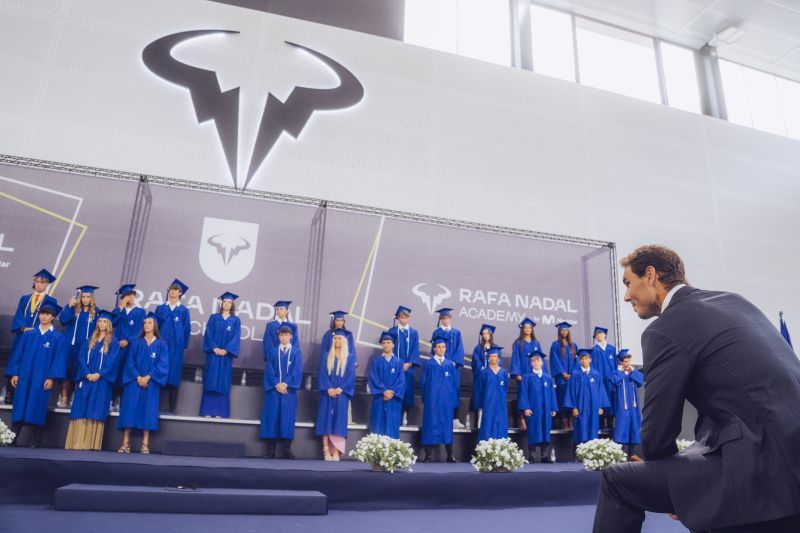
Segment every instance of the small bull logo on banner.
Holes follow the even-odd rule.
[[[217,282],[228,284],[240,281],[247,277],[253,269],[255,262],[259,225],[254,223],[208,217],[205,216],[200,240],[199,263],[204,273],[211,279]]]

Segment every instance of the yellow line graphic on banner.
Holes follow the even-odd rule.
[[[52,294],[57,287],[72,259],[88,228],[84,223],[74,222],[70,219],[56,213],[47,209],[27,201],[21,199],[4,192],[0,190],[0,196],[7,198],[22,205],[30,208],[69,224],[73,224],[81,230],[63,265],[57,275],[57,279],[50,287],[48,293]]]
[[[365,265],[357,288],[352,302],[349,310],[348,314],[352,316],[356,304],[365,279],[379,242],[379,233],[376,233],[376,236],[374,240]]]

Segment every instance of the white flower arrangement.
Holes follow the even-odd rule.
[[[519,469],[527,463],[522,450],[509,438],[503,438],[499,439],[491,439],[480,441],[476,447],[475,452],[470,462],[477,471],[482,472],[498,472],[513,471]]]
[[[372,465],[374,469],[380,469],[393,473],[397,470],[411,470],[410,467],[416,463],[417,457],[413,452],[411,445],[398,439],[392,438],[385,435],[369,434],[358,441],[354,450],[349,451],[349,455],[362,462]]]
[[[598,438],[577,445],[576,458],[583,463],[585,470],[590,471],[602,470],[612,464],[626,461],[627,457],[621,445],[610,439]]]
[[[0,446],[7,446],[13,441],[16,436],[16,434],[7,427],[6,424],[0,421]]]
[[[677,438],[676,443],[678,449],[678,453],[682,452],[690,446],[696,442],[693,440],[682,439],[678,439]]]

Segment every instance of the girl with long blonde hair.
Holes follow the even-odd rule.
[[[69,398],[78,368],[79,353],[83,345],[89,338],[94,330],[97,311],[94,296],[94,292],[98,287],[87,285],[76,288],[77,294],[70,299],[69,305],[64,307],[57,318],[66,329],[64,335],[68,343],[68,349],[66,375],[57,405],[60,409],[69,407]]]
[[[327,353],[321,353],[318,375],[318,388],[320,400],[316,425],[316,435],[322,437],[324,460],[329,461],[337,461],[344,452],[348,430],[348,414],[350,401],[354,393],[355,379],[356,355],[350,352],[347,330],[340,328],[332,331],[332,342]]]

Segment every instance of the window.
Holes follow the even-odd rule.
[[[533,70],[537,73],[575,82],[574,44],[573,39],[572,17],[570,14],[533,5],[531,9],[531,23]]]
[[[702,111],[694,52],[688,49],[661,41],[660,46],[668,104],[673,107],[692,112],[698,113]]]
[[[728,117],[729,121],[771,133],[800,139],[800,84],[757,70],[720,59],[719,64]]]
[[[656,103],[661,103],[661,99],[656,65],[653,39],[635,33],[576,17],[578,59],[580,83]]]
[[[404,42],[508,66],[511,66],[511,19],[510,6],[508,0],[405,0],[405,13]]]

